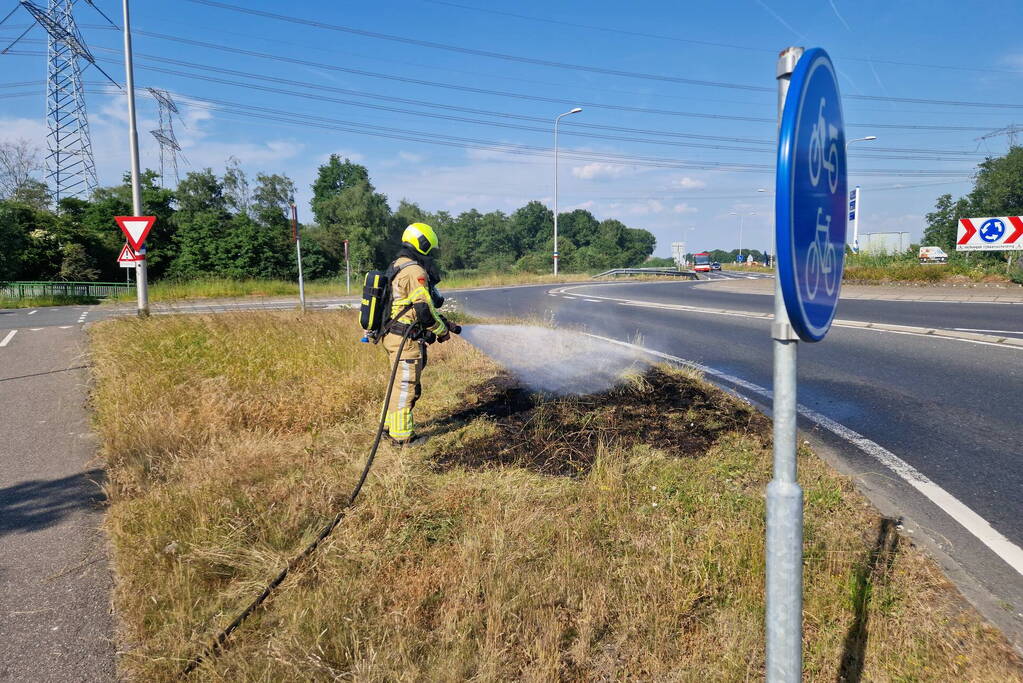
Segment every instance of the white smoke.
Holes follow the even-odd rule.
[[[463,326],[462,337],[503,366],[527,387],[534,391],[561,395],[596,393],[610,388],[628,374],[645,371],[652,363],[640,353],[624,347],[610,345],[580,333],[521,325],[490,324]]]

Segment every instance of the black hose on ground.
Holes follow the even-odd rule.
[[[355,502],[367,478],[375,458],[382,436],[394,381],[404,348],[410,333],[415,326],[409,324],[403,333],[394,362],[392,366],[376,435],[360,477],[347,502],[309,545],[289,562],[281,572],[270,581],[258,597],[236,616],[229,625],[220,632],[211,644],[191,660],[181,672],[181,677],[186,677],[204,661],[217,654],[230,636],[270,595],[297,565],[315,551],[321,542],[328,537],[341,521],[345,513]]]

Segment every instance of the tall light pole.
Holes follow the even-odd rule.
[[[858,229],[861,206],[861,188],[857,185],[850,193],[849,201],[852,215],[853,231],[853,238],[852,245],[853,253],[859,253],[858,234]],[[877,140],[876,136],[871,135],[846,141],[846,151],[851,143],[866,141],[872,141]]]
[[[135,106],[132,49],[128,0],[123,0],[123,30],[126,79],[126,90],[128,106],[131,183],[133,216],[142,216],[142,211],[139,166],[140,168]],[[149,316],[147,265],[145,258],[145,246],[140,249],[142,259],[136,262],[136,284],[138,304],[138,316],[143,317]]]
[[[741,263],[742,255],[742,237],[743,219],[745,215],[748,215],[752,216],[757,215],[756,212],[751,212],[748,214],[744,214],[735,212],[729,212],[729,215],[734,215],[739,217],[739,257]]]
[[[576,107],[567,112],[560,114],[555,118],[554,131],[554,159],[555,163],[554,178],[554,240],[553,249],[554,275],[558,276],[558,262],[559,258],[558,245],[558,126],[561,118],[565,116],[581,112],[582,108]]]

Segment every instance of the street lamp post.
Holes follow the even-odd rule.
[[[742,239],[743,219],[745,214],[734,212],[729,212],[729,215],[734,215],[739,217],[739,257],[741,263],[742,261]],[[748,215],[752,216],[757,215],[756,212],[750,212]]]
[[[852,247],[853,253],[859,253],[858,234],[858,228],[861,206],[861,188],[857,185],[852,192],[850,199],[856,201],[853,207],[853,236]],[[877,140],[876,136],[871,135],[846,141],[846,151],[851,143],[866,141],[872,141]]]
[[[576,107],[567,112],[561,114],[556,117],[554,127],[554,159],[555,163],[554,178],[554,232],[553,255],[554,275],[558,276],[558,262],[559,258],[558,245],[558,126],[561,118],[565,116],[581,112],[582,108]]]

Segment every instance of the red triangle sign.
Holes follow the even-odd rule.
[[[119,263],[135,263],[142,259],[133,251],[129,245],[125,244],[120,253],[117,259]]]
[[[134,250],[138,251],[142,246],[156,220],[156,216],[142,216],[138,217],[126,216],[115,216],[115,220],[125,235],[128,242]]]

